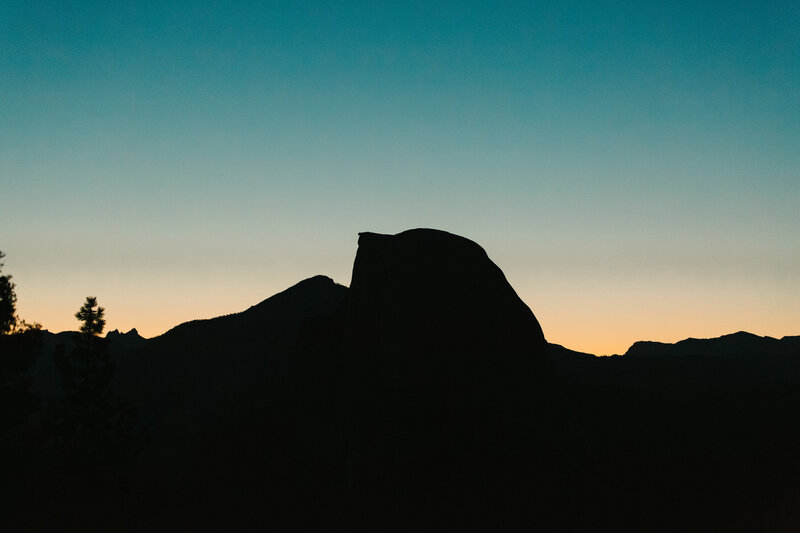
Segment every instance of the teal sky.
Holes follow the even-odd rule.
[[[548,340],[595,353],[621,352],[638,339],[673,341],[690,336],[714,336],[742,329],[773,336],[800,334],[800,6],[797,2],[435,2],[129,2],[122,5],[87,1],[34,3],[0,0],[0,249],[7,253],[5,272],[15,276],[21,316],[56,331],[77,326],[73,315],[87,295],[96,295],[107,310],[109,327],[156,335],[185,320],[237,312],[310,275],[322,273],[348,285],[358,231],[396,232],[415,227],[434,227],[466,236],[482,245],[539,318]]]

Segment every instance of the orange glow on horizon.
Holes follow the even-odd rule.
[[[596,282],[580,284],[562,282],[549,284],[545,290],[530,290],[528,280],[523,280],[517,293],[532,309],[543,329],[547,340],[573,350],[598,355],[624,354],[633,343],[640,340],[675,342],[691,337],[709,338],[744,330],[759,335],[778,337],[799,334],[788,310],[767,300],[753,298],[761,293],[747,295],[744,289],[723,291],[699,287],[679,288],[668,284],[657,287],[640,286],[635,290],[622,291]],[[99,302],[106,310],[107,332],[116,329],[124,333],[134,328],[145,338],[155,337],[184,322],[240,312],[291,286],[294,282],[262,286],[256,290],[244,279],[225,290],[201,292],[191,283],[165,285],[159,290],[168,296],[155,306],[145,295],[137,295],[128,288],[85,293],[98,296]],[[49,301],[65,301],[63,294],[57,300],[29,291],[18,290],[18,314],[26,320],[38,322],[51,332],[77,330],[78,323],[74,316],[84,296],[78,291],[67,301],[74,302],[70,307],[47,305]],[[687,302],[692,290],[696,297],[689,306]],[[742,301],[750,301],[747,306],[740,305]]]

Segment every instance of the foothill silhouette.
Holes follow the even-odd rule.
[[[14,530],[225,531],[275,530],[316,531],[798,531],[800,525],[800,337],[768,338],[741,332],[712,339],[690,339],[674,344],[636,342],[625,355],[598,357],[549,343],[537,319],[478,243],[433,229],[415,229],[392,235],[361,232],[349,288],[321,275],[309,278],[237,314],[184,323],[153,339],[114,331],[102,338],[104,310],[90,297],[79,312],[80,334],[38,332],[36,348],[16,348],[11,334],[0,335],[3,361],[28,349],[27,364],[4,376],[3,395],[24,391],[13,423],[3,423],[2,456],[23,458],[3,487],[17,491],[6,519]],[[64,488],[79,486],[78,497],[63,497]]]

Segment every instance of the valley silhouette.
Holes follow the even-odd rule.
[[[414,229],[394,235],[361,232],[349,288],[321,275],[309,278],[239,313],[181,324],[160,336],[146,340],[134,330],[103,335],[103,308],[90,296],[77,313],[81,332],[50,333],[30,324],[17,328],[11,298],[4,334],[0,336],[2,423],[3,506],[0,527],[7,531],[603,531],[800,531],[800,336],[778,339],[739,332],[712,339],[689,339],[673,344],[637,341],[624,355],[598,357],[549,343],[537,319],[479,245],[463,237],[432,229]]]

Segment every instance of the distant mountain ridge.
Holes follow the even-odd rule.
[[[116,329],[107,333],[105,337],[112,343],[111,348],[114,353],[127,352],[147,344],[160,343],[167,339],[202,337],[205,331],[211,332],[219,328],[233,326],[238,333],[252,327],[252,333],[260,330],[262,320],[275,312],[274,306],[280,306],[285,302],[297,306],[297,302],[289,303],[289,296],[296,290],[307,290],[305,297],[310,297],[315,290],[319,290],[325,285],[336,285],[343,294],[347,292],[348,287],[337,284],[328,276],[318,275],[307,279],[243,311],[206,319],[197,319],[179,324],[161,335],[150,338],[142,337],[135,328],[123,333]],[[672,343],[656,341],[636,341],[624,354],[607,357],[678,357],[697,356],[726,357],[742,355],[795,355],[800,349],[800,336],[784,336],[780,339],[768,336],[761,336],[743,331],[710,338],[688,338]],[[50,352],[55,345],[62,343],[70,343],[77,331],[65,331],[54,333],[44,330],[45,352]],[[600,357],[594,354],[575,351],[561,345],[548,343],[550,354],[559,354],[555,357]]]
[[[325,276],[313,276],[241,312],[210,319],[196,320],[181,324],[161,335],[140,344],[137,351],[120,362],[118,379],[120,392],[138,402],[145,408],[145,415],[156,415],[161,420],[177,417],[183,420],[193,420],[192,425],[207,423],[223,406],[233,404],[253,394],[255,389],[270,386],[285,374],[289,357],[296,345],[299,332],[305,323],[317,316],[329,314],[341,305],[348,290]],[[180,384],[180,401],[163,386],[168,383]]]
[[[688,338],[672,343],[656,341],[637,341],[623,354],[616,354],[609,357],[704,356],[728,356],[741,353],[778,355],[783,354],[792,355],[800,348],[800,336],[789,335],[777,338],[741,331],[709,338]],[[239,329],[243,327],[242,315],[253,313],[245,318],[244,322],[254,326],[258,321],[257,314],[259,307],[271,305],[271,297],[243,311],[206,319],[196,319],[179,324],[162,334],[151,338],[142,337],[135,327],[125,333],[115,329],[107,333],[105,338],[112,342],[112,351],[117,352],[121,346],[125,351],[167,337],[193,336],[204,330],[208,330],[233,324]],[[80,332],[74,331],[64,331],[56,333],[44,329],[45,351],[50,351],[57,343],[71,343],[71,337]],[[565,356],[576,355],[582,357],[602,357],[585,352],[578,352],[558,344],[548,343],[552,351],[557,352]],[[286,290],[290,291],[295,287],[310,286],[322,280],[326,280],[346,290],[348,287],[337,284],[327,276],[317,275],[302,281]]]
[[[716,338],[704,339],[689,338],[673,344],[649,341],[640,341],[633,344],[624,355],[628,357],[688,356],[714,356],[718,357],[748,355],[795,355],[800,345],[800,336],[785,336],[781,339],[765,336],[760,336],[747,332],[741,331],[736,333],[721,336]]]

